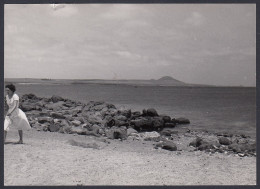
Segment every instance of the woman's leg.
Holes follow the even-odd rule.
[[[4,143],[6,141],[7,131],[5,129],[4,134]]]
[[[18,130],[19,135],[20,139],[18,143],[21,144],[23,143],[23,131],[22,130]]]

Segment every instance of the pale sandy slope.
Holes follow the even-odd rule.
[[[25,144],[21,145],[17,145],[10,143],[4,145],[4,184],[7,185],[249,185],[256,185],[256,157],[246,157],[242,158],[231,155],[218,154],[212,155],[197,151],[173,152],[153,148],[153,142],[127,141],[110,140],[104,141],[91,136],[77,136],[31,130],[25,133]],[[18,140],[18,135],[17,131],[10,131],[8,134],[7,142],[14,142]],[[76,141],[83,142],[84,147],[76,146],[72,146],[69,142],[72,139]]]

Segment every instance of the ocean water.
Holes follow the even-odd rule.
[[[184,117],[188,118],[192,123],[187,127],[194,130],[207,130],[213,132],[230,132],[236,134],[242,133],[256,138],[256,88],[230,87],[169,87],[147,86],[112,85],[98,84],[79,84],[57,85],[36,84],[32,85],[16,84],[17,92],[20,96],[24,94],[33,93],[38,96],[43,97],[50,97],[53,95],[57,95],[74,100],[86,103],[90,101],[104,101],[110,103],[115,104],[117,108],[128,108],[133,110],[131,111],[141,111],[148,108],[155,108],[159,114],[165,114],[170,116],[173,118]]]

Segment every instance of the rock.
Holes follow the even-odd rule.
[[[48,126],[43,124],[35,123],[36,124],[31,124],[33,128],[34,128],[38,131],[47,131],[48,130]]]
[[[138,131],[136,131],[136,130],[132,128],[128,128],[127,131],[127,136],[129,136],[133,133],[138,133]]]
[[[158,132],[154,131],[152,132],[147,132],[141,133],[141,139],[142,137],[144,141],[159,141],[160,139],[160,134]]]
[[[171,151],[176,151],[177,149],[177,148],[176,144],[171,141],[163,141],[163,142],[156,145],[156,147],[161,147],[163,149]]]
[[[56,95],[53,95],[51,98],[52,102],[55,103],[60,101],[64,101],[65,100],[61,97]]]
[[[75,133],[81,135],[86,135],[87,131],[87,129],[85,128],[80,127],[76,127],[72,126],[71,129],[71,133],[74,134]]]
[[[167,122],[169,123],[165,123],[164,126],[166,128],[173,128],[177,125],[176,124],[172,122]]]
[[[53,118],[49,117],[39,117],[38,120],[38,122],[42,124],[47,122],[51,123],[49,122],[53,122]]]
[[[75,120],[71,121],[72,124],[76,126],[80,126],[81,124],[81,122],[77,120]]]
[[[191,142],[190,142],[189,146],[198,147],[201,145],[203,140],[201,138],[197,137],[196,139]]]
[[[146,110],[147,117],[148,116],[152,116],[150,117],[158,116],[158,115],[157,111],[153,108],[150,108]]]
[[[60,130],[60,126],[61,127],[59,123],[54,123],[56,124],[51,124],[49,127],[49,131],[54,132],[58,132]]]
[[[29,93],[31,94],[25,94],[22,96],[22,100],[29,100],[27,99],[34,100],[38,100],[38,98],[35,94]]]
[[[127,139],[127,130],[125,129],[114,127],[112,127],[112,128],[105,131],[106,136],[110,139],[120,139],[124,140]]]
[[[115,122],[116,123],[114,119],[113,120],[112,118],[108,120],[105,125],[108,127],[110,127],[115,126]]]
[[[220,144],[223,145],[230,145],[232,143],[228,138],[224,137],[221,137],[218,139]]]
[[[178,131],[175,131],[171,129],[165,128],[159,133],[163,136],[171,136],[173,134],[178,134]]]
[[[65,116],[59,113],[53,112],[52,113],[51,111],[50,116],[57,119],[65,119]]]
[[[122,110],[118,111],[119,114],[125,117],[126,117],[126,119],[131,117],[132,116],[131,109],[127,109],[129,110]]]
[[[123,115],[118,115],[114,117],[115,120],[124,121],[128,120],[127,119],[127,117]]]
[[[72,133],[71,128],[73,127],[68,126],[64,126],[59,128],[61,129],[57,132],[68,134],[71,134]]]
[[[190,121],[186,118],[181,118],[183,117],[175,119],[175,123],[180,124],[190,124]]]
[[[31,111],[36,109],[36,106],[31,104],[22,103],[21,105],[20,103],[20,109],[25,112]]]
[[[137,111],[135,111],[134,113],[133,111],[131,118],[136,118],[141,116],[142,115],[141,112]]]
[[[59,102],[47,104],[45,106],[47,109],[55,111],[63,110],[63,106],[64,102],[63,101],[59,101]]]
[[[152,120],[149,118],[141,117],[135,120],[131,120],[130,124],[131,123],[133,126],[134,124],[134,128],[138,131],[147,130],[153,130]]]
[[[159,117],[163,117],[162,118],[165,123],[171,123],[171,117],[166,115],[163,115]]]
[[[164,126],[164,122],[162,118],[160,117],[153,117],[152,119],[152,123],[153,129],[151,130],[157,130],[157,131],[162,129]]]

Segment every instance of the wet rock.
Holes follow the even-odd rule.
[[[172,123],[171,118],[171,117],[166,115],[163,115],[159,117],[163,117],[162,118],[165,124],[166,123]]]
[[[220,144],[223,145],[230,145],[232,143],[228,138],[224,137],[221,137],[218,139]]]
[[[60,101],[64,101],[65,100],[61,97],[56,95],[53,95],[51,98],[52,102],[55,103]]]
[[[171,122],[167,123],[166,124],[165,122],[164,127],[169,128],[173,128],[177,125],[175,123]]]
[[[135,120],[131,120],[131,124],[135,126],[134,127],[137,131],[148,130],[153,130],[152,121],[150,118],[141,117]]]
[[[158,116],[158,115],[157,111],[153,108],[150,108],[146,110],[146,115],[148,116],[155,117],[153,116]]]
[[[190,124],[190,120],[189,119],[180,117],[181,118],[177,118],[175,119],[175,123],[180,124]]]

